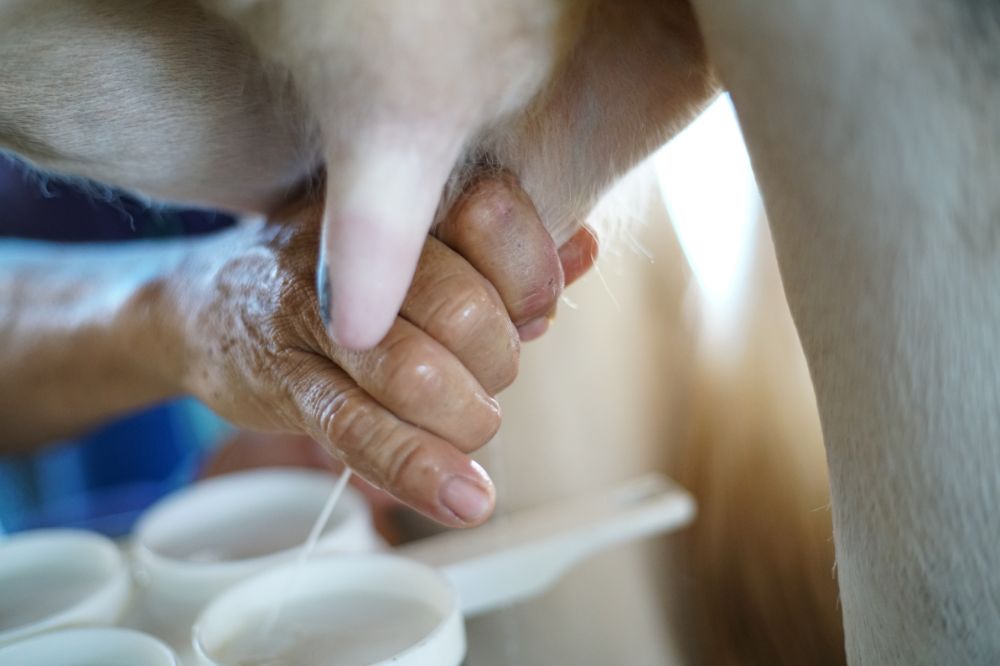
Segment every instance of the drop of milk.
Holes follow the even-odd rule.
[[[211,655],[218,663],[233,666],[364,666],[386,659],[418,643],[433,631],[443,618],[432,606],[419,601],[368,592],[345,592],[338,595],[290,600],[276,625],[263,637],[259,627],[266,618],[265,611],[249,617],[234,636]]]

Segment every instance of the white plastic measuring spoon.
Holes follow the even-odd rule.
[[[448,532],[396,549],[396,553],[437,567],[458,589],[463,616],[470,617],[539,594],[554,583],[571,566],[588,556],[618,544],[676,530],[690,523],[696,512],[694,500],[685,490],[662,475],[649,474],[599,492],[511,514],[498,524],[489,524],[475,529]]]

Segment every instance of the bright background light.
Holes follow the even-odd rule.
[[[734,311],[744,282],[756,224],[761,214],[761,202],[733,107],[728,96],[724,95],[710,106],[697,120],[655,154],[653,161],[663,199],[699,288],[709,317],[726,319]]]

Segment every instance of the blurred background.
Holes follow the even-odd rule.
[[[501,396],[505,423],[496,438],[477,455],[498,485],[498,515],[607,486],[651,470],[664,472],[693,492],[700,507],[696,522],[682,533],[606,552],[579,566],[543,597],[469,621],[469,664],[760,664],[843,663],[824,454],[808,372],[784,298],[762,208],[728,98],[721,98],[694,124],[630,176],[605,199],[591,222],[603,239],[597,268],[568,290],[549,334],[523,348],[519,380]],[[159,497],[205,473],[221,473],[253,463],[324,465],[324,458],[299,437],[280,442],[235,431],[191,399],[153,407],[70,442],[55,442],[37,456],[0,459],[0,526],[8,532],[54,525],[84,526],[116,537],[127,534],[136,516]],[[39,181],[11,163],[0,163],[0,234],[72,242],[209,233],[234,221],[205,213],[152,210],[114,193]],[[413,516],[394,508],[383,515],[383,533],[402,541],[430,528]],[[274,454],[283,446],[295,455]]]
[[[0,458],[0,531],[10,532],[44,527],[67,526],[91,529],[116,537],[127,533],[140,512],[168,492],[193,481],[206,455],[232,429],[195,400],[181,400],[154,407],[108,424],[71,441],[52,442],[45,450],[35,455]],[[212,233],[235,223],[232,218],[220,214],[151,208],[128,196],[95,186],[48,180],[11,159],[0,155],[0,238],[20,238],[71,243],[116,242]]]

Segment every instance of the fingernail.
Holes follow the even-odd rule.
[[[476,522],[489,511],[491,504],[491,493],[476,483],[462,476],[453,476],[445,482],[440,491],[440,500],[445,507],[465,522]]]
[[[541,336],[546,332],[550,324],[550,318],[545,316],[534,319],[517,328],[521,342],[531,341]]]
[[[329,274],[325,257],[325,253],[321,251],[318,263],[316,278],[317,282],[316,286],[318,302],[321,319],[326,329],[329,330],[331,318],[330,309],[330,289]]]

